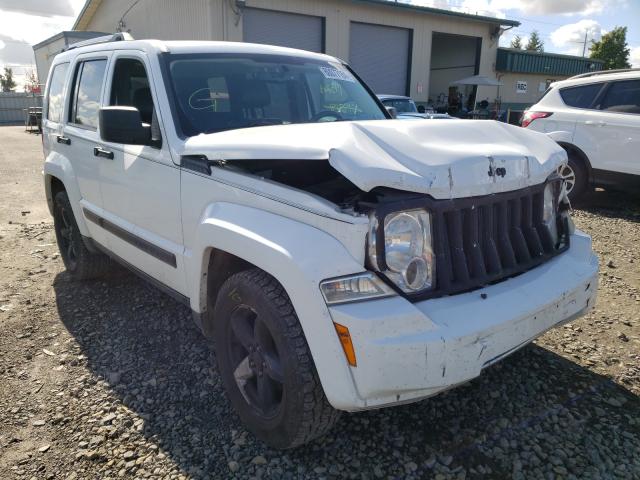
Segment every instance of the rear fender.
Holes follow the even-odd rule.
[[[43,170],[46,198],[50,213],[53,215],[53,206],[52,181],[54,177],[62,182],[69,198],[73,211],[75,219],[81,234],[86,237],[90,237],[80,205],[81,196],[76,177],[72,166],[68,159],[56,152],[50,152],[45,161]]]

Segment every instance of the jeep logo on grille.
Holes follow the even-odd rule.
[[[506,173],[506,168],[502,167],[498,167],[496,168],[492,166],[491,165],[487,174],[491,177],[496,176],[505,177]]]

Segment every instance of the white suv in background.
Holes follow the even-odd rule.
[[[546,133],[563,147],[568,152],[569,162],[560,173],[565,179],[570,198],[576,198],[591,186],[603,186],[637,188],[640,184],[640,69],[587,73],[554,83],[537,103],[525,112],[522,121],[522,127]]]

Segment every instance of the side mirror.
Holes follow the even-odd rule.
[[[393,119],[397,118],[397,110],[395,107],[391,106],[385,106],[386,110],[387,110]]]
[[[99,112],[99,120],[100,136],[103,141],[123,144],[140,145],[149,145],[151,142],[151,134],[150,127],[143,125],[139,110],[133,107],[125,106],[111,106],[101,108]]]

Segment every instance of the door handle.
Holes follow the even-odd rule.
[[[602,121],[594,121],[588,120],[584,122],[586,123],[584,124],[588,125],[601,126],[605,126],[606,124],[606,122]]]
[[[94,156],[99,157],[101,157],[109,159],[114,159],[114,155],[113,152],[96,146],[93,150],[94,154]]]
[[[57,135],[56,139],[58,144],[59,143],[69,145],[71,144],[71,139],[67,137],[61,135]]]

